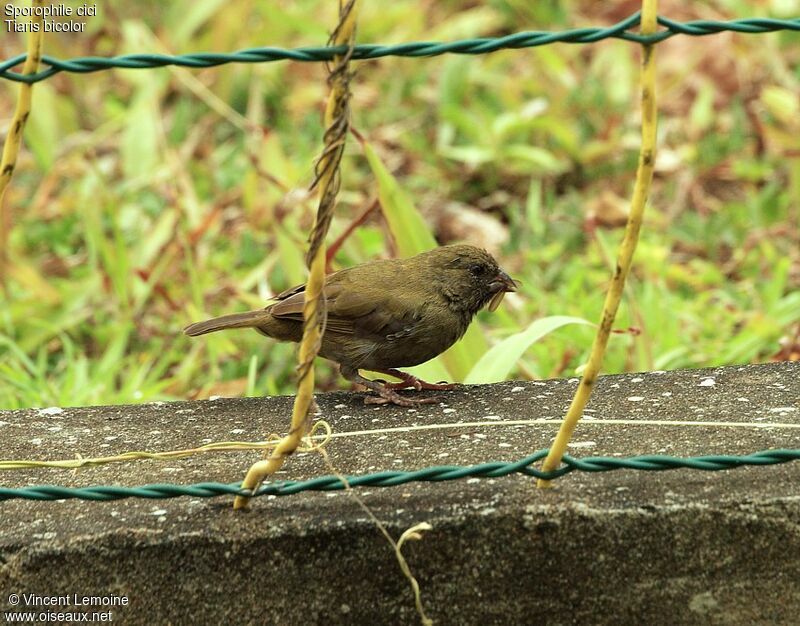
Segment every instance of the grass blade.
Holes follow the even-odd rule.
[[[567,316],[552,316],[536,320],[525,330],[510,336],[490,349],[474,366],[463,381],[468,384],[477,384],[499,382],[505,380],[511,370],[522,355],[528,348],[543,337],[557,329],[566,325],[573,324],[593,325],[592,323],[582,318]]]

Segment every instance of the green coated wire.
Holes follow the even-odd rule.
[[[702,36],[727,31],[755,34],[787,30],[800,32],[800,19],[750,18],[727,21],[704,20],[680,22],[659,16],[658,22],[665,29],[651,35],[643,35],[629,30],[639,24],[640,16],[638,12],[610,27],[592,27],[553,32],[543,31],[527,31],[494,38],[476,38],[447,42],[413,42],[396,45],[362,44],[354,47],[352,58],[356,60],[372,59],[389,56],[412,57],[427,57],[451,53],[477,55],[508,49],[528,48],[556,43],[593,43],[610,37],[641,44],[657,43],[676,35]],[[24,62],[26,55],[21,54],[0,63],[0,78],[32,84],[46,79],[60,72],[89,73],[115,68],[126,69],[142,69],[172,66],[204,68],[233,63],[262,63],[283,60],[306,62],[330,61],[334,55],[346,52],[342,47],[325,46],[287,49],[273,47],[253,48],[231,53],[215,53],[203,52],[172,56],[159,54],[137,54],[113,57],[87,57],[64,60],[46,55],[42,56],[42,63],[50,67],[34,74],[24,75],[10,69]]]
[[[473,477],[496,478],[516,473],[549,480],[561,477],[573,471],[602,472],[624,469],[648,471],[662,471],[682,468],[709,471],[717,471],[747,466],[762,466],[786,463],[800,459],[800,449],[779,449],[762,451],[740,456],[730,455],[703,456],[682,458],[663,455],[647,455],[624,458],[604,457],[592,457],[580,459],[565,455],[562,467],[552,472],[543,472],[534,468],[533,464],[544,458],[548,453],[546,449],[514,462],[491,462],[468,466],[434,466],[415,471],[386,471],[363,475],[345,477],[349,486],[391,487],[413,482],[440,482]],[[222,483],[210,482],[187,485],[163,484],[150,484],[137,487],[113,486],[96,486],[77,488],[52,485],[41,485],[22,488],[0,488],[0,501],[16,499],[47,501],[66,499],[77,499],[95,501],[108,501],[129,498],[162,499],[184,496],[199,498],[226,495],[261,496],[265,495],[286,496],[308,491],[335,491],[347,488],[337,476],[329,475],[305,481],[282,481],[266,484],[253,493],[240,489],[240,483]]]

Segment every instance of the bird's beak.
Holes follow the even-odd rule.
[[[491,299],[488,307],[491,312],[495,311],[503,299],[505,292],[515,292],[519,284],[502,270],[499,270],[497,275],[493,281],[489,284],[490,291],[494,294]]]
[[[519,283],[509,276],[503,270],[499,270],[497,275],[493,281],[489,285],[491,291],[495,293],[500,292],[516,292]]]

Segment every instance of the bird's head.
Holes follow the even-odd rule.
[[[501,269],[495,259],[486,251],[470,245],[452,245],[440,247],[424,254],[427,262],[431,280],[435,280],[440,283],[444,295],[453,305],[473,315],[488,303],[490,310],[494,311],[502,300],[505,293],[517,291],[517,282]]]

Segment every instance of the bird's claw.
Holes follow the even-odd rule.
[[[421,385],[419,389],[432,390],[451,390],[456,387],[456,383],[448,383],[445,381],[441,381],[437,383],[428,383],[424,381],[419,381]]]
[[[409,379],[401,382],[389,383],[384,383],[385,387],[389,389],[396,390],[407,389],[412,388],[418,391],[423,390],[422,382],[417,379]]]
[[[418,398],[401,396],[396,390],[401,389],[413,388],[417,391],[428,390],[443,390],[452,389],[455,385],[446,383],[432,384],[421,380],[414,376],[395,369],[378,370],[382,373],[401,379],[399,383],[387,383],[381,380],[370,380],[363,377],[356,371],[342,367],[342,374],[350,380],[366,387],[378,396],[369,396],[364,399],[365,404],[374,404],[379,405],[392,404],[404,407],[412,407],[422,404],[429,404],[438,403],[439,399],[435,397]]]
[[[417,391],[428,390],[451,390],[457,386],[453,383],[448,383],[444,381],[437,383],[429,383],[414,376],[410,375],[406,375],[401,382],[393,383],[385,383],[384,387],[395,390],[412,388]]]

